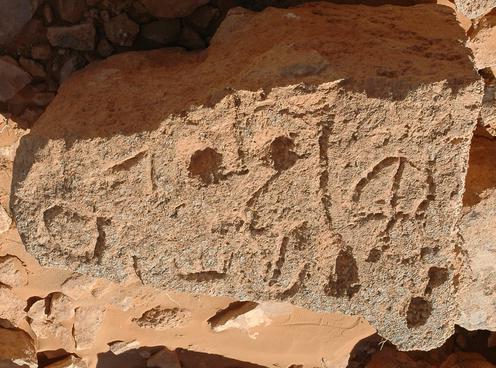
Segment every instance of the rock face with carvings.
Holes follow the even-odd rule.
[[[237,9],[230,12],[206,51],[193,54],[172,50],[125,54],[88,67],[62,86],[59,94],[28,136],[23,138],[16,156],[11,204],[24,245],[44,265],[66,267],[86,274],[121,280],[134,273],[146,284],[164,288],[254,300],[284,300],[316,310],[340,310],[364,315],[385,337],[404,349],[438,347],[450,335],[459,310],[452,301],[459,276],[457,221],[460,215],[471,136],[479,113],[483,90],[467,51],[459,41],[465,37],[450,8],[434,5],[367,7],[321,3],[286,10],[269,8],[259,14]]]
[[[168,367],[180,360],[182,368],[198,367],[211,368],[230,366],[242,368],[290,366],[296,362],[305,367],[315,367],[323,364],[334,367],[346,367],[356,344],[374,334],[375,330],[361,316],[347,316],[340,313],[317,313],[284,303],[268,302],[258,304],[253,302],[236,302],[230,298],[201,296],[156,289],[142,284],[136,275],[119,284],[74,273],[70,271],[40,266],[25,250],[14,224],[0,228],[0,367],[91,368],[103,366]],[[13,156],[21,136],[28,132],[17,128],[15,122],[0,115],[0,208],[8,208]],[[281,334],[286,337],[274,343]],[[164,344],[173,351],[163,348]]]

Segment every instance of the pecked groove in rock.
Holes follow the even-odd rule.
[[[450,334],[459,310],[451,301],[458,277],[457,232],[470,140],[480,107],[482,85],[469,60],[469,52],[458,42],[465,37],[450,8],[434,5],[368,7],[317,3],[287,10],[269,8],[260,14],[237,9],[229,13],[207,51],[191,54],[174,50],[124,54],[92,65],[68,81],[28,136],[23,138],[16,157],[11,204],[23,242],[43,265],[67,267],[87,274],[121,280],[133,272],[146,284],[189,292],[231,296],[243,300],[284,300],[316,310],[337,310],[364,315],[384,337],[403,349],[439,347]],[[439,280],[432,281],[432,267],[447,270]]]

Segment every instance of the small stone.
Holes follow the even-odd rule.
[[[85,306],[76,308],[74,322],[73,333],[76,344],[77,350],[88,349],[93,345],[96,335],[100,328],[103,322],[103,318],[105,310],[101,307],[97,306]]]
[[[84,61],[81,57],[77,56],[74,56],[70,58],[61,66],[59,77],[59,82],[61,83],[68,79],[70,75],[76,71],[84,66]]]
[[[191,50],[195,50],[205,48],[206,46],[205,42],[196,31],[189,27],[183,27],[179,40],[179,44],[187,49]]]
[[[97,47],[97,51],[99,55],[103,57],[107,57],[111,55],[113,51],[113,48],[109,41],[107,39],[104,39],[100,40]]]
[[[101,2],[101,6],[111,12],[110,13],[114,15],[118,15],[122,13],[127,13],[128,8],[130,7],[133,0],[102,0]]]
[[[7,256],[0,257],[0,283],[6,285],[10,287],[21,287],[26,285],[28,281],[28,277],[26,269],[21,261],[17,257],[9,255],[5,255]]]
[[[136,37],[139,32],[139,26],[133,21],[125,14],[122,14],[112,18],[104,24],[105,33],[108,39],[113,43],[120,46],[132,46]]]
[[[1,206],[0,207],[0,234],[1,234],[9,230],[12,223],[12,219],[11,218],[5,209]]]
[[[74,317],[74,307],[72,299],[66,295],[59,292],[57,292],[52,294],[50,301],[50,315],[52,319],[58,322],[61,322],[69,320]]]
[[[217,8],[210,5],[205,5],[195,10],[188,19],[193,25],[197,27],[202,29],[206,29],[212,22],[216,18],[220,17],[220,12]]]
[[[100,15],[100,19],[105,23],[109,21],[110,19],[110,15],[108,11],[106,10],[101,10],[99,14]]]
[[[42,79],[46,78],[47,75],[43,65],[42,65],[31,59],[21,57],[19,61],[20,66],[30,74],[33,78],[38,79]]]
[[[53,46],[83,51],[90,51],[95,49],[95,40],[96,32],[94,26],[91,24],[82,24],[68,27],[49,27],[47,30],[47,36],[50,43]]]
[[[52,92],[56,92],[58,90],[59,86],[58,82],[54,79],[48,79],[47,84],[47,91]]]
[[[14,39],[14,38],[30,20],[35,10],[31,0],[2,0],[0,3],[0,12],[2,20],[0,22],[0,45],[5,45]]]
[[[80,21],[84,13],[87,9],[87,5],[85,0],[55,0],[54,2],[55,8],[58,14],[62,20],[72,23],[76,23]]]
[[[50,25],[53,23],[54,17],[53,11],[51,7],[48,3],[45,3],[43,7],[43,18],[45,22],[46,25]]]
[[[38,368],[35,346],[33,339],[25,332],[19,329],[10,329],[0,328],[0,367],[11,367]]]
[[[153,18],[150,14],[146,8],[142,3],[138,1],[134,1],[128,11],[129,16],[135,21],[138,23],[142,24],[144,23],[148,23],[153,20]]]
[[[50,60],[50,59],[52,55],[52,51],[50,45],[46,44],[41,44],[43,45],[37,45],[32,47],[31,52],[31,57],[36,60]]]
[[[179,19],[171,19],[169,20],[161,20],[152,22],[143,26],[141,33],[142,37],[148,40],[164,45],[172,43],[177,41],[181,31],[181,25]]]
[[[26,300],[22,299],[7,287],[0,284],[0,320],[5,319],[9,321],[13,326],[17,326],[25,320],[26,314],[24,310]],[[2,344],[0,344],[0,352],[2,347]],[[1,337],[0,341],[2,341]],[[0,367],[2,367],[1,363]]]
[[[41,108],[27,107],[22,114],[17,117],[18,122],[30,126],[36,122],[42,114],[44,110]]]
[[[164,348],[151,356],[147,361],[146,367],[150,368],[182,368],[176,353]]]
[[[209,2],[209,0],[183,0],[179,1],[175,0],[142,0],[142,2],[151,14],[156,17],[161,18],[176,18],[185,17],[191,14],[194,10],[203,5]]]
[[[124,341],[116,341],[109,344],[108,343],[110,351],[116,355],[119,355],[133,349],[139,348],[140,346],[139,342],[135,340],[133,340],[128,342]]]
[[[21,90],[27,85],[31,82],[31,77],[28,73],[18,66],[12,64],[3,60],[0,60],[0,101],[7,101],[13,97]]]
[[[39,92],[34,95],[32,101],[34,105],[41,107],[47,106],[53,99],[55,97],[55,93],[51,92]]]
[[[95,22],[99,20],[99,13],[98,9],[92,8],[85,12],[84,17],[87,21],[90,21]]]
[[[493,348],[496,347],[496,332],[491,332],[491,333],[488,339],[488,346],[489,348]]]

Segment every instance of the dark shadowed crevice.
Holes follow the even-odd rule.
[[[350,354],[350,359],[347,368],[361,368],[406,367],[487,367],[491,364],[496,364],[496,333],[484,330],[469,331],[459,326],[455,326],[455,332],[441,347],[428,351],[415,351],[401,352],[393,345],[377,334],[362,340],[356,345]],[[466,365],[456,365],[456,361],[465,361],[471,363]]]
[[[178,368],[267,368],[263,366],[226,357],[220,355],[197,352],[179,348],[173,351],[169,350],[163,346],[154,346],[152,347],[142,347],[128,350],[120,354],[115,354],[110,351],[105,353],[98,354],[97,368],[159,368],[163,367]]]
[[[247,301],[237,301],[231,303],[225,308],[220,310],[213,316],[207,320],[211,327],[213,328],[224,325],[227,322],[254,309],[258,306],[258,303]]]
[[[496,137],[491,136],[483,127],[477,127],[474,133],[470,149],[469,162],[465,185],[465,190],[463,198],[463,207],[472,207],[481,201],[489,190],[496,189]]]

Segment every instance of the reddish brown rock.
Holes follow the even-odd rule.
[[[49,27],[47,30],[47,36],[49,41],[52,46],[84,51],[89,51],[95,49],[95,42],[96,32],[94,26],[91,24],[83,24],[79,25],[64,27]]]
[[[450,8],[435,5],[368,7],[321,3],[290,9],[268,9],[259,14],[237,9],[230,13],[205,52],[187,53],[176,50],[125,54],[91,66],[67,81],[45,115],[22,142],[15,165],[13,208],[25,245],[42,264],[62,266],[88,274],[122,280],[133,275],[145,283],[169,289],[229,296],[239,299],[287,301],[316,310],[340,310],[363,315],[378,327],[380,334],[403,349],[438,347],[450,335],[459,310],[454,302],[460,268],[456,251],[462,242],[455,230],[459,220],[471,135],[481,108],[482,84],[460,39],[464,37]],[[165,321],[183,321],[181,311],[156,305],[167,311]]]
[[[156,21],[143,25],[141,31],[141,36],[145,39],[162,45],[166,45],[177,41],[179,37],[181,30],[181,22],[177,19],[172,19],[168,20],[162,20]]]
[[[120,46],[132,46],[136,37],[139,32],[139,26],[133,21],[125,14],[122,14],[112,18],[104,24],[105,32],[107,38],[114,44]]]
[[[0,59],[0,101],[7,101],[12,98],[27,85],[31,82],[31,78],[29,74],[21,68],[13,64],[2,59]]]
[[[471,353],[461,352],[452,354],[439,368],[495,368],[496,366],[492,364],[488,361],[481,355],[477,353]]]
[[[0,0],[0,14],[1,18],[0,25],[0,45],[8,44],[18,34],[31,18],[35,10],[34,4],[37,4],[30,0]]]
[[[65,21],[72,23],[76,23],[81,20],[84,13],[87,9],[87,5],[85,0],[55,0],[54,2],[55,8],[60,18]]]
[[[52,56],[52,52],[51,48],[48,44],[45,44],[41,45],[37,45],[32,47],[31,51],[31,55],[33,59],[38,60],[50,60]]]
[[[46,71],[44,69],[43,65],[31,59],[30,59],[22,57],[19,59],[19,63],[22,68],[30,74],[33,78],[38,79],[43,79],[47,77]]]

